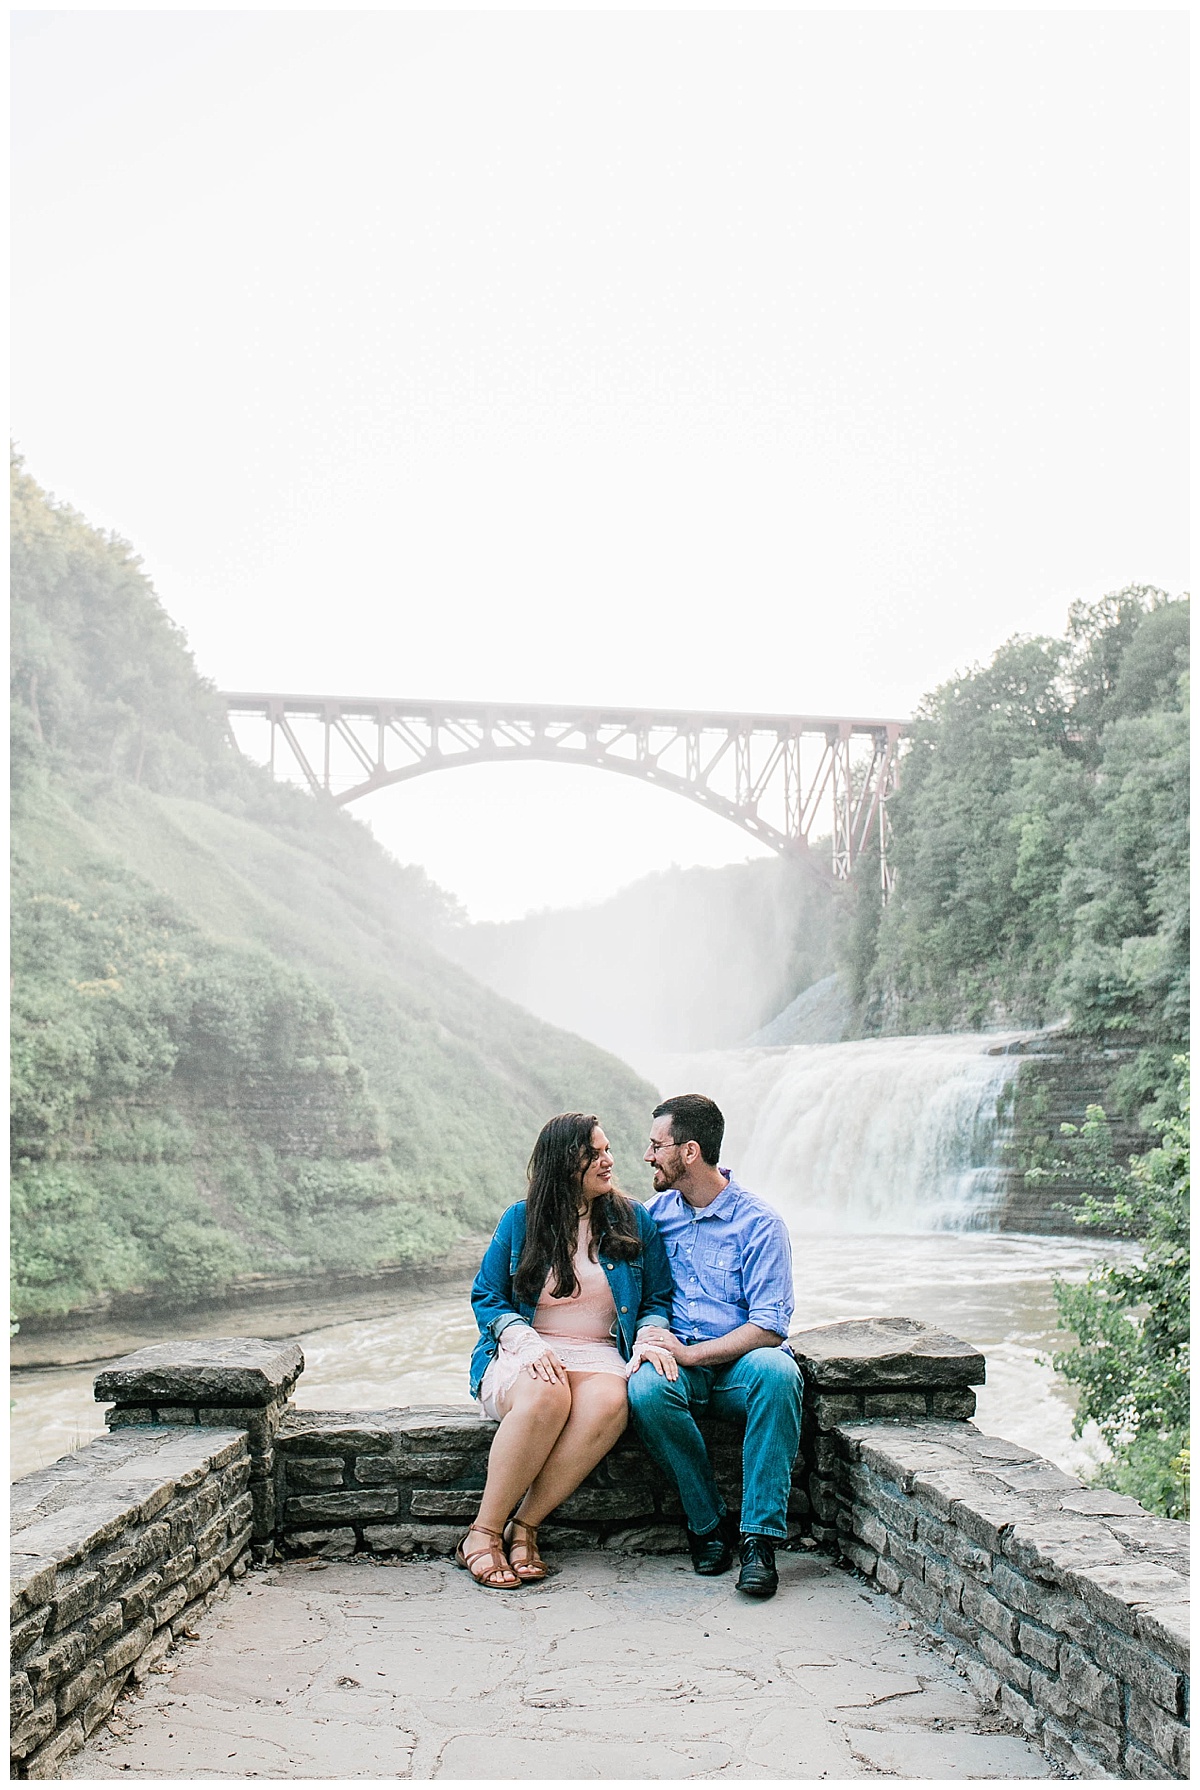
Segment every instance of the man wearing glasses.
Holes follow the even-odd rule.
[[[645,1159],[653,1165],[655,1194],[647,1203],[666,1244],[674,1281],[671,1331],[649,1326],[639,1338],[673,1353],[681,1372],[673,1382],[643,1364],[628,1382],[631,1409],[645,1447],[678,1487],[685,1513],[695,1572],[714,1577],[732,1565],[734,1531],[695,1419],[697,1414],[745,1420],[738,1590],[756,1598],[770,1598],[778,1587],[773,1544],[787,1534],[787,1505],[800,1434],[802,1378],[785,1344],[793,1309],[790,1239],[781,1216],[717,1165],[725,1120],[712,1099],[694,1094],[673,1097],[657,1106]]]

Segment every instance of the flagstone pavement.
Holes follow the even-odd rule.
[[[594,1552],[564,1555],[545,1584],[509,1592],[483,1591],[451,1563],[288,1563],[250,1572],[195,1625],[196,1641],[182,1641],[62,1770],[68,1778],[504,1780],[508,1779],[1033,1779],[1059,1775],[1040,1750],[985,1710],[935,1646],[891,1599],[815,1552],[780,1553],[781,1587],[776,1599],[757,1604],[734,1591],[734,1576],[699,1579],[684,1556],[644,1557]]]

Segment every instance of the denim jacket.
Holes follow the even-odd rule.
[[[497,1352],[500,1334],[519,1319],[531,1324],[537,1304],[516,1302],[512,1285],[526,1235],[526,1204],[522,1200],[509,1207],[502,1216],[475,1278],[471,1298],[480,1334],[470,1362],[470,1393],[477,1397],[486,1369]],[[672,1276],[658,1227],[645,1208],[633,1203],[642,1244],[642,1254],[629,1263],[604,1253],[602,1238],[599,1258],[611,1289],[617,1314],[615,1342],[623,1359],[630,1360],[638,1330],[649,1322],[670,1328]]]

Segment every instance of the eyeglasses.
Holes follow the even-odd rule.
[[[654,1140],[650,1140],[647,1147],[647,1154],[657,1155],[662,1151],[670,1148],[681,1147],[673,1140],[667,1140],[663,1142],[657,1142]]]

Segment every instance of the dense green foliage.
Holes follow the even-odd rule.
[[[453,904],[417,869],[396,865],[353,817],[260,773],[229,746],[221,707],[127,548],[48,499],[18,465],[13,474],[13,1301],[18,1314],[54,1314],[138,1289],[189,1301],[219,1292],[239,1275],[353,1270],[437,1259],[460,1234],[484,1229],[523,1186],[523,1166],[538,1126],[556,1109],[599,1110],[627,1185],[639,1186],[641,1139],[654,1092],[611,1056],[531,1018],[440,955],[432,942]]]
[[[1077,1345],[1054,1356],[1054,1365],[1079,1388],[1075,1433],[1093,1418],[1114,1452],[1101,1471],[1100,1482],[1134,1496],[1148,1508],[1168,1516],[1187,1517],[1189,1502],[1190,1107],[1185,1059],[1177,1059],[1183,1075],[1178,1113],[1167,1122],[1160,1145],[1123,1166],[1113,1156],[1110,1129],[1102,1107],[1089,1108],[1086,1125],[1068,1138],[1071,1168],[1094,1189],[1076,1218],[1142,1244],[1136,1261],[1102,1264],[1081,1285],[1058,1280],[1055,1290],[1062,1321],[1077,1337]]]
[[[1074,1030],[1102,1042],[1133,1041],[1158,1053],[1149,1081],[1186,1036],[1188,999],[1187,821],[1188,813],[1188,603],[1133,588],[1072,611],[1066,640],[1014,639],[989,664],[940,687],[921,705],[893,809],[897,889],[885,912],[868,897],[849,934],[849,966],[869,1027],[892,1031],[973,1027],[996,1021],[1039,1023],[1068,1016]]]

